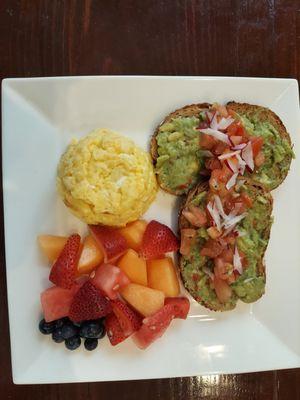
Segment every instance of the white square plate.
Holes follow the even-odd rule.
[[[70,214],[56,194],[55,187],[56,165],[70,138],[81,136],[98,127],[111,128],[131,137],[139,145],[147,150],[151,133],[166,114],[184,105],[196,102],[225,102],[233,100],[267,106],[279,115],[291,135],[296,154],[300,155],[298,84],[296,80],[278,79],[192,77],[83,77],[12,79],[4,80],[2,86],[3,112],[3,173],[7,278],[13,375],[15,383],[50,383],[142,379],[224,373],[235,373],[295,367],[300,367],[300,206],[300,157],[293,160],[291,170],[286,180],[274,193],[274,223],[266,256],[267,272],[266,294],[254,305],[239,304],[234,311],[223,313],[210,312],[193,301],[188,321],[175,320],[165,335],[146,351],[140,351],[129,340],[114,348],[109,345],[107,338],[101,342],[97,351],[89,353],[82,349],[71,352],[39,334],[37,326],[40,315],[39,295],[48,285],[48,269],[37,248],[36,237],[39,233],[66,234],[76,230],[84,232],[85,226]],[[175,227],[175,198],[160,191],[156,201],[145,217],[158,219]]]

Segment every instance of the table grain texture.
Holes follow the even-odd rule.
[[[247,76],[300,78],[300,0],[89,0],[0,0],[0,79],[8,77],[31,77],[40,76],[118,74]],[[51,385],[16,385],[12,384],[5,274],[5,262],[3,224],[3,213],[1,208],[0,315],[0,399],[5,400],[13,399],[28,400],[73,400],[116,399],[120,400],[151,399],[173,400],[177,399],[280,400],[300,400],[300,369],[236,375],[219,375],[184,378],[128,382]]]

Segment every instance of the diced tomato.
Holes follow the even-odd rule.
[[[230,135],[230,140],[232,143],[232,144],[236,146],[237,145],[241,144],[243,142],[243,138],[242,136],[232,135],[231,137]]]
[[[229,178],[231,177],[232,173],[228,167],[224,164],[222,168],[223,169],[218,169],[212,170],[211,177],[209,181],[210,188],[212,192],[217,193],[222,197],[227,195],[228,194],[228,190],[226,188],[226,184]]]
[[[180,250],[179,250],[182,255],[188,256],[190,253],[191,246],[195,236],[196,236],[196,230],[194,229],[187,228],[185,229],[181,229],[181,243]]]
[[[189,300],[185,297],[169,297],[165,299],[165,305],[169,304],[173,307],[174,313],[175,318],[186,319],[190,308],[190,304]]]
[[[212,150],[212,148],[216,145],[218,141],[213,137],[209,135],[202,133],[201,132],[200,139],[200,145],[202,149],[208,150]]]
[[[213,147],[212,152],[217,155],[221,155],[222,154],[227,150],[229,149],[229,147],[226,143],[219,141],[218,141],[216,145]]]
[[[246,257],[245,253],[240,250],[238,250],[240,256],[243,269],[246,269],[248,265],[248,261]]]
[[[113,300],[117,298],[119,289],[123,287],[129,285],[130,281],[123,271],[119,268],[113,265],[107,264],[103,264],[99,267],[98,267],[95,273],[95,276],[91,279],[92,283],[108,297]]]
[[[261,150],[264,142],[263,138],[261,136],[255,137],[257,136],[252,136],[248,139],[250,139],[252,147],[253,157],[255,158]]]
[[[265,157],[263,152],[261,151],[259,151],[254,160],[255,166],[258,167],[259,167],[263,165],[265,161]]]
[[[253,202],[251,198],[245,193],[242,193],[239,199],[244,203],[247,208],[251,208],[253,206]]]
[[[232,294],[232,290],[231,288],[226,281],[215,277],[214,280],[214,286],[216,294],[218,298],[221,303],[225,303],[231,298]]]
[[[220,243],[219,241],[211,239],[208,239],[207,241],[200,251],[200,255],[205,256],[212,258],[218,257],[222,252],[224,248]]]
[[[214,157],[210,157],[212,158],[208,158],[205,162],[205,167],[210,170],[219,169],[223,168],[221,163],[220,160]]]
[[[224,262],[231,263],[233,262],[233,250],[231,248],[227,248],[225,249],[221,252],[220,257]]]
[[[152,343],[163,335],[166,330],[175,316],[174,307],[170,304],[166,304],[157,312],[151,316],[144,319],[142,326],[132,337],[134,342],[139,348],[144,349],[148,347]]]
[[[247,139],[248,137],[247,133],[243,126],[242,126],[240,122],[234,122],[227,128],[227,132],[228,136],[240,136],[244,139]]]
[[[207,224],[207,219],[205,211],[201,210],[200,208],[191,204],[188,206],[188,210],[184,209],[182,212],[183,215],[193,226],[198,227],[205,226],[206,222]]]

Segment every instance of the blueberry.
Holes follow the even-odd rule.
[[[70,350],[74,350],[78,348],[81,344],[81,338],[78,336],[74,336],[70,338],[65,340],[65,344],[66,348]]]
[[[55,321],[51,322],[46,322],[45,319],[42,319],[39,324],[39,329],[41,333],[46,335],[50,334],[54,331],[55,327]]]
[[[80,336],[84,338],[94,339],[98,339],[103,337],[105,334],[105,329],[101,320],[92,320],[90,321],[85,321],[82,325],[79,332]]]
[[[56,328],[54,332],[52,334],[52,340],[57,343],[60,343],[64,341],[64,339],[62,335],[62,328]]]
[[[85,339],[84,344],[85,349],[89,351],[95,350],[98,345],[98,339],[87,338],[89,339]]]
[[[79,328],[81,327],[82,323],[83,322],[73,322],[73,325]]]
[[[55,327],[57,328],[61,328],[65,323],[69,322],[69,318],[65,317],[60,319],[59,319],[55,321]]]
[[[62,329],[62,335],[64,339],[68,339],[75,336],[78,332],[78,328],[74,326],[71,322],[68,322],[64,324],[61,329]]]

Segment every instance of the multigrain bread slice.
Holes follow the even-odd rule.
[[[262,167],[251,175],[251,179],[264,186],[269,190],[273,190],[281,184],[287,176],[293,156],[294,156],[292,148],[291,138],[279,116],[269,109],[261,106],[244,103],[238,103],[230,100],[226,106],[237,113],[249,133],[256,136],[262,136],[264,139],[263,151],[265,156],[265,162]]]
[[[200,112],[207,109],[211,106],[209,103],[201,103],[197,104],[193,104],[185,106],[174,111],[167,115],[164,119],[156,129],[152,137],[151,142],[150,149],[153,160],[154,166],[157,166],[157,160],[160,154],[159,153],[157,137],[160,131],[160,128],[165,124],[171,122],[175,119],[180,118],[188,118],[193,117],[197,118]],[[171,194],[176,195],[180,195],[184,194],[199,181],[203,181],[203,177],[200,173],[201,171],[199,170],[199,176],[197,181],[195,178],[191,184],[187,183],[187,188],[178,188],[170,187],[162,178],[161,180],[161,175],[156,168],[158,182],[161,188],[165,191]],[[172,168],[171,173],[172,175]]]
[[[240,192],[246,191],[253,201],[253,207],[249,210],[247,215],[244,219],[238,226],[239,230],[245,235],[239,238],[237,244],[239,251],[243,251],[246,255],[248,266],[240,277],[231,285],[232,291],[232,298],[224,304],[219,301],[213,288],[213,283],[206,270],[213,272],[213,261],[207,257],[200,256],[200,251],[206,241],[203,237],[205,232],[205,228],[199,228],[189,256],[183,256],[179,254],[179,265],[181,277],[185,287],[194,298],[201,304],[211,310],[218,311],[226,311],[234,309],[239,299],[247,303],[258,300],[263,294],[266,280],[265,271],[264,256],[268,243],[272,221],[272,206],[273,202],[271,194],[262,187],[256,184],[253,181],[249,180],[241,186]],[[195,201],[204,195],[202,200],[205,204],[205,193],[209,189],[207,183],[201,183],[191,190],[183,201],[179,213],[179,234],[183,228],[192,228],[191,224],[187,221],[182,212],[191,202]],[[255,245],[257,239],[257,248]],[[206,272],[203,269],[205,266]]]

